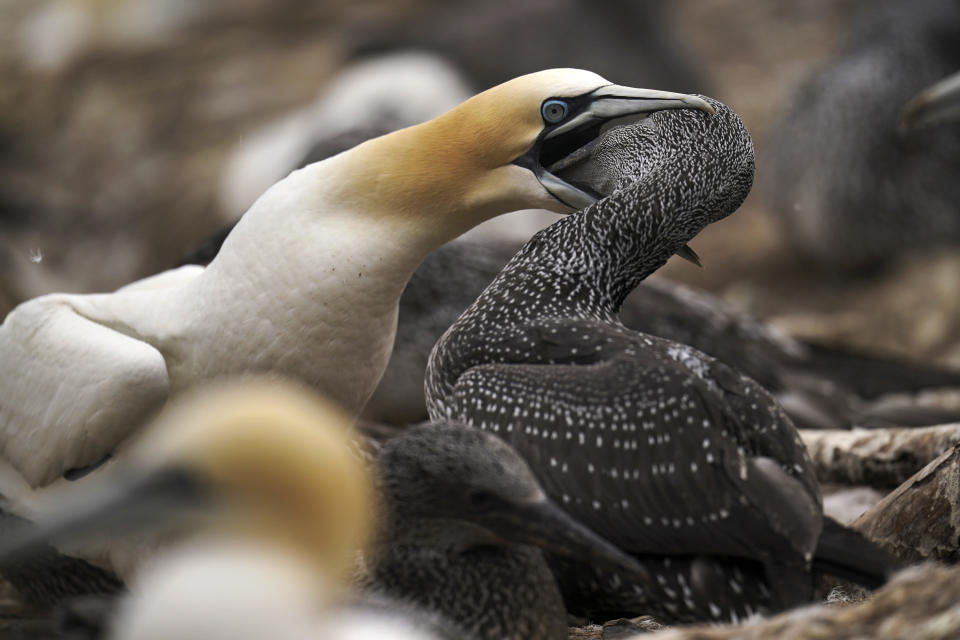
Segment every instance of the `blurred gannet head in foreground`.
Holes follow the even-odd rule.
[[[350,445],[350,420],[337,408],[306,389],[289,382],[252,379],[190,393],[170,404],[115,467],[104,471],[98,483],[85,485],[83,494],[72,490],[36,531],[19,540],[10,540],[0,558],[13,553],[27,553],[37,540],[57,541],[119,533],[151,533],[151,538],[178,547],[213,543],[214,548],[228,548],[232,544],[275,550],[272,554],[289,557],[305,573],[338,579],[353,567],[356,552],[365,544],[371,517],[371,480]]]

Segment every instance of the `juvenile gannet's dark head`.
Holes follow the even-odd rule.
[[[701,98],[712,107],[711,115],[693,111],[676,111],[653,114],[641,121],[605,133],[591,150],[591,162],[571,171],[571,178],[589,184],[597,191],[607,194],[633,186],[631,190],[618,195],[620,202],[639,210],[650,210],[642,199],[653,199],[668,202],[678,216],[683,209],[696,209],[696,215],[690,216],[700,224],[716,222],[736,210],[750,192],[754,175],[754,151],[751,137],[740,117],[727,106],[711,98]],[[643,185],[652,180],[656,185]]]
[[[700,97],[669,92],[615,85],[592,73],[573,69],[557,69],[521,77],[502,87],[502,91],[515,90],[522,93],[511,100],[514,122],[524,121],[525,126],[516,133],[529,147],[511,162],[532,172],[545,190],[562,205],[571,210],[582,209],[603,196],[593,191],[587,185],[568,181],[566,173],[568,169],[590,160],[590,150],[597,142],[603,132],[616,124],[662,110],[691,108],[713,113],[712,107]],[[553,210],[564,211],[563,207],[554,206]],[[537,117],[529,117],[532,111]]]
[[[644,572],[634,559],[619,550],[573,519],[547,497],[524,460],[506,443],[494,435],[455,424],[429,424],[410,429],[385,444],[378,459],[378,473],[387,511],[400,519],[415,518],[462,521],[477,525],[505,543],[531,544],[568,557],[584,557],[630,572]]]

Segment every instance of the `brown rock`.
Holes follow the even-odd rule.
[[[954,446],[904,483],[854,522],[853,527],[895,556],[908,561],[932,560],[954,562],[960,560],[960,507],[958,500],[960,492],[960,446]]]
[[[960,442],[960,424],[949,424],[930,427],[838,430],[801,430],[801,436],[808,449],[821,482],[889,488],[897,487],[941,454]]]

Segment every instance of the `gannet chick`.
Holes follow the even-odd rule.
[[[960,243],[960,218],[955,214],[960,197],[960,124],[947,122],[937,127],[898,127],[904,107],[920,90],[960,69],[960,6],[940,0],[883,0],[864,3],[841,50],[821,69],[811,75],[795,92],[773,132],[765,192],[784,230],[784,238],[810,265],[825,270],[853,272],[875,270],[905,254]]]
[[[260,371],[275,371],[320,390],[355,415],[372,393],[389,357],[396,325],[397,301],[411,273],[429,251],[485,219],[513,210],[536,207],[567,213],[596,200],[588,185],[567,183],[565,165],[577,165],[577,151],[595,139],[609,120],[669,108],[711,109],[700,97],[617,86],[585,70],[555,69],[523,76],[479,94],[433,120],[383,136],[295,172],[266,191],[245,214],[208,268],[182,268],[135,283],[110,294],[83,295],[53,294],[25,302],[9,314],[0,329],[0,451],[4,468],[0,491],[10,512],[30,516],[35,489],[102,461],[149,416],[163,406],[169,396],[208,378]]]
[[[660,608],[671,620],[736,619],[757,611],[783,609],[811,598],[810,568],[816,553],[831,556],[833,537],[823,536],[821,496],[812,465],[792,423],[760,385],[690,347],[628,330],[616,318],[625,296],[705,226],[732,213],[747,195],[753,178],[753,150],[749,134],[735,114],[715,101],[716,115],[687,112],[660,114],[610,133],[620,140],[605,162],[619,169],[605,175],[618,181],[612,195],[536,234],[435,346],[427,371],[427,403],[431,418],[458,421],[499,434],[522,455],[547,493],[583,524],[638,558],[653,556],[647,568],[665,588]],[[598,609],[648,607],[648,601],[630,603],[629,581],[581,565],[566,593],[568,605]]]
[[[127,640],[162,638],[301,639],[327,637],[321,631],[329,621],[324,608],[334,606],[338,593],[368,535],[372,512],[370,475],[352,450],[348,416],[311,392],[287,382],[259,380],[215,388],[172,403],[121,460],[97,478],[97,482],[61,497],[60,508],[22,540],[6,538],[4,556],[28,551],[33,540],[104,535],[107,544],[118,536],[145,536],[160,548],[134,576],[127,596],[112,622],[110,637]]]
[[[451,424],[428,424],[409,429],[384,444],[375,463],[381,495],[381,527],[368,559],[369,588],[442,615],[457,625],[471,638],[497,640],[534,640],[567,638],[566,612],[560,592],[540,549],[635,574],[639,582],[650,580],[634,560],[576,522],[546,496],[525,462],[502,440],[493,435]]]

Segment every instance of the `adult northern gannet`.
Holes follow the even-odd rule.
[[[427,402],[431,417],[462,422],[499,434],[523,456],[548,494],[587,527],[641,559],[663,587],[663,598],[653,610],[647,593],[636,594],[629,579],[578,563],[560,562],[567,605],[586,612],[650,613],[681,621],[736,619],[764,609],[781,609],[807,600],[812,594],[811,563],[822,560],[856,567],[858,537],[823,521],[820,493],[812,464],[793,425],[761,385],[691,347],[626,329],[616,317],[625,297],[701,229],[735,211],[750,190],[755,165],[751,138],[737,115],[715,101],[716,116],[689,112],[663,113],[609,134],[634,151],[631,161],[598,145],[598,163],[618,166],[606,175],[617,182],[614,195],[558,222],[533,237],[437,343],[427,369]],[[859,569],[884,571],[868,562]]]
[[[595,139],[604,125],[617,118],[671,108],[712,109],[699,97],[618,86],[589,71],[554,69],[523,76],[477,95],[431,121],[371,140],[336,156],[298,170],[266,191],[249,209],[208,268],[186,267],[142,280],[110,294],[53,294],[27,301],[12,311],[0,327],[0,436],[0,487],[5,509],[30,517],[33,490],[102,461],[171,395],[207,378],[266,370],[287,375],[326,393],[355,415],[372,392],[388,360],[396,327],[397,301],[411,273],[428,252],[481,221],[511,210],[536,207],[567,213],[594,201],[594,196],[563,178],[565,165],[577,163],[577,151]]]
[[[353,448],[349,416],[304,388],[277,380],[247,381],[192,394],[171,404],[128,451],[128,455],[78,492],[75,485],[59,497],[59,508],[20,539],[8,535],[0,555],[28,554],[35,540],[54,538],[141,536],[161,546],[135,573],[127,595],[108,619],[109,638],[132,640],[169,638],[305,640],[309,638],[350,637],[339,625],[380,624],[360,614],[341,611],[338,604],[346,594],[343,585],[368,537],[373,514],[371,477]],[[392,621],[400,637],[434,637],[421,634],[402,635],[406,620]]]

